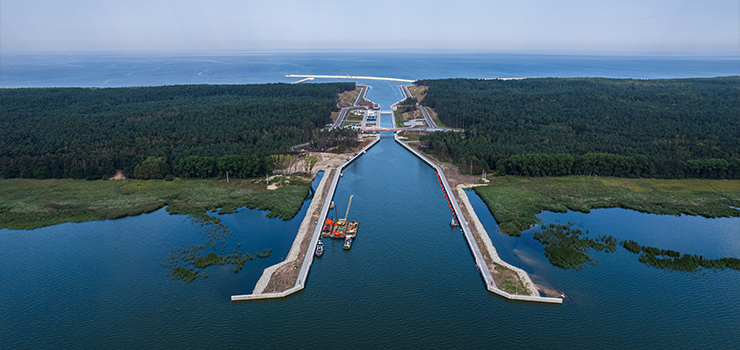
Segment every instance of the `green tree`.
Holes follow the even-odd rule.
[[[135,179],[160,179],[164,178],[167,173],[167,165],[165,161],[162,157],[149,157],[143,162],[135,167],[134,174]]]

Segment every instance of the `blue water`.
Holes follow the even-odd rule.
[[[564,270],[551,266],[529,230],[517,238],[498,233],[495,221],[478,197],[471,193],[471,201],[503,259],[530,272],[536,282],[564,292],[570,297],[560,306],[507,301],[486,291],[461,233],[448,225],[451,217],[433,171],[385,135],[381,142],[345,170],[334,198],[342,216],[350,195],[354,195],[349,218],[361,221],[353,250],[343,251],[339,242],[328,241],[325,255],[315,261],[305,290],[286,299],[232,304],[228,296],[250,292],[264,268],[285,258],[307,206],[291,221],[264,218],[265,212],[243,209],[237,213],[219,216],[233,233],[226,240],[229,249],[253,252],[272,247],[273,253],[268,259],[249,261],[237,275],[228,267],[208,267],[209,277],[188,284],[171,278],[167,260],[172,249],[205,243],[204,229],[183,217],[160,211],[122,219],[58,225],[29,231],[0,230],[0,348],[211,348],[234,347],[302,348],[660,348],[739,348],[740,336],[740,272],[733,270],[689,272],[666,271],[639,264],[637,256],[619,247],[615,253],[592,252],[595,263],[580,270]],[[283,74],[352,74],[416,79],[445,77],[590,76],[653,78],[736,75],[740,60],[723,58],[556,56],[504,54],[274,54],[190,56],[117,56],[91,55],[2,57],[0,86],[116,86],[197,83],[255,83],[289,81]],[[740,256],[740,218],[712,219],[643,214],[621,209],[602,209],[590,213],[540,214],[542,221],[581,222],[592,232],[709,257]],[[402,98],[398,85],[375,81],[360,81],[371,86],[367,97],[386,108]]]
[[[0,87],[49,87],[74,86],[95,87],[146,86],[180,84],[232,84],[286,82],[295,82],[298,78],[285,78],[284,74],[318,74],[392,77],[406,79],[541,77],[670,78],[710,77],[740,74],[740,58],[731,56],[697,57],[693,56],[610,56],[498,53],[448,53],[419,52],[415,53],[280,53],[192,54],[51,54],[4,54],[0,68]],[[369,81],[373,85],[398,87],[388,82]]]
[[[453,53],[417,52],[413,53],[295,53],[173,54],[4,54],[0,66],[0,87],[100,87],[149,86],[183,84],[235,84],[293,82],[299,78],[286,78],[285,74],[308,74],[374,76],[408,79],[542,77],[670,78],[711,77],[717,76],[740,75],[740,58],[723,56],[615,56],[500,53]],[[390,105],[402,99],[398,84],[386,81],[358,80],[358,83],[371,86],[367,96],[388,110]],[[336,81],[317,78],[316,82]]]

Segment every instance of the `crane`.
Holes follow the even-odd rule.
[[[350,207],[352,201],[353,195],[351,195],[349,200],[348,207],[346,212],[345,217],[343,221],[347,222],[346,221],[348,216],[348,214]]]

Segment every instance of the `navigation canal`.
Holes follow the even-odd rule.
[[[188,284],[170,279],[166,261],[170,249],[203,242],[202,228],[162,211],[119,220],[59,225],[31,231],[0,231],[0,347],[5,348],[202,348],[206,347],[357,348],[477,348],[510,347],[557,348],[694,347],[736,348],[740,330],[739,304],[740,285],[737,271],[673,272],[646,267],[625,251],[593,254],[598,265],[565,271],[550,267],[529,233],[520,238],[508,238],[495,232],[495,223],[476,195],[470,199],[503,256],[571,295],[562,306],[509,301],[487,292],[460,231],[449,227],[451,215],[432,170],[396,143],[390,134],[345,170],[334,199],[343,217],[350,194],[354,196],[348,218],[360,221],[358,236],[351,251],[343,251],[340,241],[326,241],[326,253],[314,262],[306,289],[285,299],[230,303],[230,294],[250,292],[263,267],[250,263],[238,274],[211,266],[209,278]],[[289,222],[264,218],[264,212],[245,210],[221,217],[235,232],[230,239],[253,249],[274,248],[271,265],[286,255],[303,214]],[[673,234],[685,237],[696,233],[679,228]]]

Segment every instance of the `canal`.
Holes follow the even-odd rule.
[[[241,243],[247,250],[275,249],[269,259],[251,261],[239,275],[217,266],[209,268],[210,277],[187,284],[170,278],[167,262],[171,249],[204,242],[203,229],[183,217],[161,211],[123,219],[60,225],[29,231],[0,230],[0,348],[114,347],[118,348],[235,347],[348,348],[497,347],[612,348],[635,347],[735,347],[740,333],[739,272],[731,270],[691,273],[659,270],[641,265],[634,256],[620,248],[616,253],[593,253],[596,264],[579,270],[560,270],[549,265],[529,230],[520,239],[497,234],[494,221],[478,197],[470,192],[472,202],[503,258],[534,274],[541,281],[566,292],[570,297],[562,306],[508,301],[486,291],[460,230],[448,227],[451,215],[432,170],[387,136],[345,170],[334,199],[343,218],[350,195],[354,195],[348,218],[361,222],[353,250],[343,251],[340,241],[326,241],[326,254],[315,260],[305,290],[284,299],[231,304],[228,296],[250,292],[264,267],[284,259],[306,208],[292,222],[264,218],[264,212],[244,209],[220,217],[234,232],[228,239],[229,244]],[[588,223],[592,230],[611,226],[625,218],[620,211]],[[737,217],[725,222],[692,217],[723,232],[737,228]],[[695,236],[696,224],[672,227],[675,237]],[[706,244],[700,249],[708,256],[714,245]],[[544,219],[573,220],[564,214]]]

